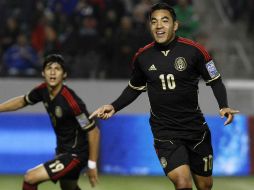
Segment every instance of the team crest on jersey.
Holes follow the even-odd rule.
[[[58,118],[62,117],[63,114],[62,109],[60,106],[56,106],[55,109],[55,114]]]
[[[167,164],[167,161],[165,157],[161,157],[160,160],[161,164],[163,168],[166,168]]]
[[[211,62],[210,60],[207,64],[206,62],[206,67],[209,74],[211,78],[214,78],[218,76],[219,74],[217,70],[213,61],[212,59]]]
[[[186,58],[180,57],[179,57],[175,59],[175,64],[174,65],[176,70],[180,71],[184,71],[187,67],[187,63],[185,59]]]

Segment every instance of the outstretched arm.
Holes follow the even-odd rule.
[[[92,113],[89,118],[98,117],[98,118],[107,119],[114,115],[116,112],[122,109],[133,102],[142,92],[134,89],[129,86],[127,86],[117,100],[115,100],[112,104],[106,105],[104,105],[99,108]]]
[[[100,132],[98,128],[99,127],[95,127],[95,128],[88,132],[89,150],[89,151],[88,170],[88,175],[90,183],[92,187],[96,187],[94,186],[98,183],[98,179],[97,162],[98,158],[99,146]]]
[[[0,104],[0,112],[14,111],[22,108],[26,106],[27,104],[25,100],[25,96],[23,95],[21,96],[20,96],[7,100],[7,101]]]
[[[220,114],[222,118],[225,116],[227,117],[227,119],[224,124],[225,125],[229,124],[233,121],[234,115],[235,114],[240,112],[237,110],[232,109],[228,107],[228,105],[226,89],[221,79],[219,79],[215,81],[211,84],[211,87],[219,105],[220,110]]]

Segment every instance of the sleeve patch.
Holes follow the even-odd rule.
[[[214,63],[212,59],[211,62],[210,60],[207,64],[206,62],[206,68],[209,74],[212,79],[218,76],[219,74],[219,73],[216,68]]]
[[[90,122],[84,113],[81,114],[77,116],[76,117],[76,118],[82,129],[87,130],[85,129],[89,129],[93,124],[94,126],[94,120],[91,124]]]

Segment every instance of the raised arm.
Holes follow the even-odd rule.
[[[99,127],[95,127],[95,128],[88,132],[89,150],[89,151],[88,170],[88,175],[90,183],[92,187],[96,187],[95,186],[98,182],[98,178],[97,163],[99,150],[99,146],[100,132],[98,128]]]
[[[25,96],[23,95],[21,96],[19,96],[8,100],[0,104],[0,112],[14,111],[22,108],[26,106],[27,104],[25,100]]]
[[[233,121],[234,115],[235,114],[240,112],[237,110],[232,109],[228,107],[228,105],[226,89],[221,79],[218,79],[212,82],[211,87],[213,91],[215,97],[216,97],[220,110],[220,114],[222,118],[225,116],[227,117],[227,119],[224,124],[225,125],[229,124]]]

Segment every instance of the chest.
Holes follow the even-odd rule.
[[[44,106],[51,117],[57,120],[62,120],[67,118],[73,115],[73,111],[70,108],[68,104],[64,98],[60,96],[55,97],[52,101],[46,94],[43,99],[43,102]]]
[[[173,76],[174,78],[181,79],[190,79],[197,76],[197,71],[195,67],[195,61],[191,55],[186,52],[165,50],[167,51],[154,51],[141,58],[140,63],[141,68],[143,72],[148,80],[149,81],[151,81],[162,78],[164,76]]]

